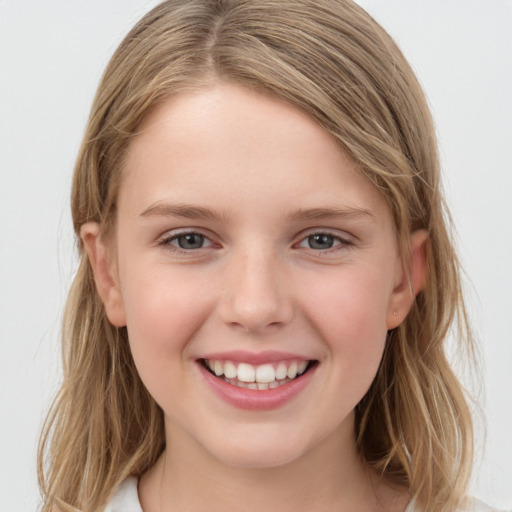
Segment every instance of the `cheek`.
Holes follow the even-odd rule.
[[[390,283],[382,278],[382,272],[366,267],[357,272],[341,273],[333,278],[324,280],[321,286],[309,286],[310,292],[308,299],[309,308],[308,315],[310,322],[314,324],[315,329],[321,333],[335,362],[344,372],[367,380],[369,375],[374,375],[380,362],[387,335],[386,321],[391,289]]]
[[[125,307],[129,340],[135,362],[141,374],[154,371],[158,368],[180,364],[186,357],[187,344],[203,321],[209,309],[207,304],[211,302],[207,296],[203,287],[193,280],[183,282],[183,273],[181,279],[167,268],[151,268],[138,275],[131,275],[122,290]]]

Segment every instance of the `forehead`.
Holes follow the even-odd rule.
[[[243,151],[248,153],[252,150],[259,154],[259,148],[266,148],[267,152],[275,149],[284,153],[291,145],[295,153],[299,144],[303,152],[316,149],[319,145],[335,147],[341,157],[341,151],[334,140],[302,111],[266,92],[253,90],[229,82],[227,83],[214,83],[207,86],[178,94],[155,106],[145,118],[130,150],[157,141],[155,134],[161,142],[164,138],[178,146],[180,151],[195,153],[199,144],[209,150],[212,157],[220,155],[224,149],[229,153],[225,157]],[[348,163],[348,158],[343,155]]]
[[[278,99],[232,84],[216,84],[202,90],[183,93],[170,98],[153,109],[141,126],[140,132],[128,148],[119,201],[138,207],[140,212],[157,201],[172,198],[181,202],[200,201],[219,208],[243,209],[262,201],[301,202],[290,206],[304,208],[316,208],[324,206],[357,208],[375,211],[380,215],[387,209],[379,193],[332,137],[302,112]]]

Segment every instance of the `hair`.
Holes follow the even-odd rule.
[[[459,263],[452,244],[449,218],[443,201],[435,131],[425,96],[410,66],[390,36],[364,10],[349,0],[168,0],[147,13],[127,35],[114,54],[99,85],[75,167],[71,203],[80,261],[68,298],[63,324],[63,382],[46,421],[40,442],[38,471],[44,512],[80,510],[85,512],[101,510],[116,487],[129,475],[140,475],[153,465],[165,447],[162,411],[140,381],[130,352],[126,328],[115,328],[107,319],[79,233],[84,222],[99,222],[102,236],[108,236],[115,222],[117,197],[126,151],[149,111],[172,95],[224,80],[268,93],[303,111],[335,139],[387,201],[394,220],[400,256],[407,261],[411,231],[422,229],[428,231],[428,277],[424,289],[418,293],[408,316],[400,326],[389,332],[380,368],[370,388],[356,408],[356,442],[361,455],[367,463],[392,481],[406,485],[421,510],[439,512],[453,510],[465,494],[473,458],[473,433],[471,416],[463,389],[447,361],[444,342],[453,323],[460,325],[458,343],[472,354],[472,343],[461,292]]]

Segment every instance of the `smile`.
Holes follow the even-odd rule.
[[[274,389],[284,385],[294,380],[305,373],[314,361],[298,360],[292,360],[254,365],[247,363],[239,363],[227,360],[204,359],[202,361],[205,367],[215,376],[229,384],[241,388],[253,390],[265,390]]]

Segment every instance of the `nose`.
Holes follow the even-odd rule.
[[[254,333],[260,334],[274,330],[279,327],[288,324],[293,316],[293,306],[291,298],[291,285],[283,264],[275,254],[261,252],[249,251],[243,254],[234,255],[226,269],[222,299],[219,308],[223,322],[235,328]]]

